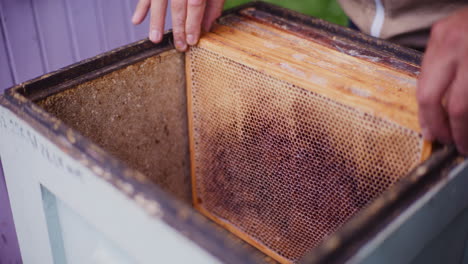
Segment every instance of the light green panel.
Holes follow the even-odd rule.
[[[335,0],[290,0],[286,1],[282,0],[267,0],[264,2],[268,2],[277,5],[300,12],[305,14],[323,19],[337,24],[344,25],[348,25],[348,19],[339,5]],[[227,0],[225,3],[225,9],[250,2],[249,0]]]

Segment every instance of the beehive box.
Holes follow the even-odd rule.
[[[467,205],[467,193],[459,190],[466,182],[466,162],[456,162],[454,148],[441,148],[424,162],[425,145],[421,143],[418,129],[410,118],[403,118],[403,124],[414,131],[415,145],[405,144],[397,148],[418,154],[393,178],[385,180],[385,173],[371,169],[379,164],[379,156],[363,164],[365,185],[373,191],[352,210],[336,211],[330,215],[339,221],[328,221],[327,216],[314,215],[324,227],[305,222],[296,217],[296,222],[275,222],[268,231],[262,224],[256,227],[244,213],[256,210],[254,205],[228,188],[230,183],[239,183],[242,170],[255,171],[253,160],[238,160],[238,174],[208,193],[226,196],[226,202],[243,200],[238,206],[222,213],[235,215],[230,218],[212,217],[213,208],[203,208],[206,198],[191,190],[197,188],[197,144],[208,154],[219,154],[219,145],[226,151],[235,150],[237,145],[229,145],[235,134],[222,134],[224,130],[213,128],[218,140],[207,145],[189,138],[207,127],[197,125],[194,115],[202,115],[203,110],[196,102],[197,83],[204,82],[218,89],[206,94],[208,102],[222,102],[213,106],[218,113],[237,115],[230,106],[222,97],[243,84],[256,83],[260,90],[243,100],[254,98],[263,111],[251,115],[257,124],[269,124],[263,132],[263,137],[252,138],[258,145],[271,144],[275,149],[270,156],[257,151],[248,157],[271,162],[270,158],[286,158],[296,146],[286,145],[288,137],[279,138],[275,127],[285,127],[283,134],[311,135],[286,128],[290,121],[281,116],[281,108],[270,107],[269,101],[281,102],[285,95],[272,95],[272,85],[290,89],[307,87],[304,77],[319,88],[331,67],[342,74],[357,68],[371,70],[360,76],[335,77],[336,83],[345,83],[347,77],[357,84],[361,78],[369,78],[369,86],[344,89],[346,93],[364,100],[372,99],[370,89],[377,87],[376,94],[390,87],[402,85],[404,96],[390,95],[386,103],[393,100],[399,109],[415,111],[415,105],[406,104],[419,70],[421,54],[355,32],[273,6],[258,2],[224,13],[213,33],[206,35],[199,46],[186,55],[175,51],[167,34],[161,44],[156,45],[143,41],[121,48],[9,89],[0,102],[1,153],[24,263],[80,263],[101,262],[144,263],[258,263],[271,262],[338,263],[347,261],[357,263],[406,263],[422,261],[438,239]],[[226,64],[229,52],[243,47],[233,39],[229,49],[219,49],[214,59],[201,51],[225,32],[234,31],[233,38],[238,34],[274,34],[287,37],[279,40],[293,43],[302,39],[293,49],[305,49],[293,58],[300,61],[309,61],[323,55],[322,68],[310,73],[281,61],[271,52],[271,62],[252,61],[246,56],[241,63]],[[338,200],[343,209],[362,187],[346,188],[352,182],[330,176],[331,184],[312,186],[303,181],[296,185],[285,182],[269,189],[263,185],[264,196],[271,200],[277,199],[274,191],[286,187],[308,188],[300,195],[335,209],[334,201]],[[312,115],[305,99],[315,96],[316,104],[327,106],[331,100],[316,95],[310,88],[299,91],[295,102],[286,100],[284,109],[307,116]],[[291,168],[281,168],[292,163],[277,159],[277,167],[269,167],[258,183],[269,182],[265,177],[273,175],[275,180],[309,176],[311,172],[291,173]],[[197,70],[190,56],[199,56],[217,63],[206,75],[185,75]],[[281,199],[280,208],[259,208],[271,215],[280,214],[293,215],[301,212],[297,206],[288,206],[288,199]],[[245,79],[222,83],[208,75],[216,71],[233,71]],[[339,124],[349,127],[341,115],[354,113],[336,102],[335,114],[322,119],[324,123],[341,118]],[[305,149],[303,154],[320,158],[322,154],[310,149],[310,142],[327,143],[313,138],[303,137],[299,146]],[[370,144],[382,144],[388,149],[402,144],[402,136],[392,141],[380,134]],[[444,248],[453,259],[463,252],[462,248]],[[303,123],[303,127],[324,134],[323,126]],[[351,145],[339,141],[337,152],[345,153]],[[271,49],[280,44],[266,41],[260,49]],[[355,156],[342,154],[341,163],[350,162]],[[276,250],[275,245],[264,241],[280,244],[292,253]],[[297,231],[313,241],[298,241]],[[302,80],[287,83],[288,73]],[[258,44],[243,45],[246,54]],[[193,195],[195,204],[208,218],[193,210]],[[333,187],[341,187],[325,195],[323,191]],[[263,230],[267,237],[250,235]],[[285,71],[281,74],[272,71],[273,66]],[[398,162],[397,153],[389,162]],[[236,115],[234,120],[249,120]],[[261,84],[262,78],[270,83]],[[192,160],[189,150],[192,143]],[[427,223],[428,216],[435,218]],[[218,175],[223,179],[230,175]]]

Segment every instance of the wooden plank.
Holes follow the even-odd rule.
[[[4,25],[3,16],[1,6],[0,9],[0,70],[0,94],[3,93],[4,89],[11,86],[15,83],[11,69],[11,66],[10,61],[5,42],[4,35],[4,29],[3,31]]]
[[[411,264],[427,264],[450,263],[457,263],[462,264],[467,262],[462,262],[466,245],[468,234],[468,211],[466,208],[448,224],[443,231],[439,234],[423,248],[415,258],[411,262]]]
[[[96,8],[95,1],[91,0],[82,0],[78,1],[68,0],[64,0],[67,4],[71,18],[71,25],[76,41],[78,60],[81,60],[95,56],[105,50],[105,46],[103,41],[101,41],[97,9]]]
[[[134,25],[135,36],[135,40],[138,40],[148,38],[149,30],[149,16],[145,18],[145,20],[139,25]],[[133,10],[132,11],[133,13]]]
[[[193,102],[192,83],[192,74],[186,74],[186,83],[187,87],[186,91],[187,95],[187,115],[189,143],[189,153],[191,162],[190,163],[191,180],[192,186],[192,201],[195,207],[199,203],[197,200],[198,197],[196,188],[197,184],[196,177],[195,178],[196,173],[195,158],[195,145],[194,120]],[[191,64],[192,59],[188,56],[185,56],[185,73],[190,72],[192,67]]]
[[[0,146],[6,184],[9,196],[19,244],[23,263],[53,263],[52,251],[50,246],[49,239],[41,194],[40,186],[35,178],[39,173],[47,171],[33,169],[41,162],[28,159],[24,154],[34,148],[36,142],[29,142],[32,143],[30,148],[23,148],[24,144],[20,144],[12,135],[12,127],[8,132],[7,122],[13,127],[17,127],[20,121],[4,108],[0,107],[0,132],[2,136],[0,139]],[[28,162],[28,166],[23,165]],[[29,220],[34,218],[34,222]]]
[[[99,14],[102,18],[104,37],[106,38],[108,45],[107,49],[113,49],[121,46],[126,44],[130,42],[130,38],[129,25],[131,25],[131,17],[126,18],[125,10],[126,6],[124,0],[99,0],[97,2],[100,14]]]
[[[1,160],[0,161],[0,226],[1,226],[0,230],[2,238],[0,241],[0,263],[21,263],[21,255],[19,249],[18,243],[9,200]],[[0,94],[2,94],[5,89],[11,86],[15,83],[12,71],[11,70],[11,65],[5,39],[3,10],[0,2]]]
[[[4,18],[4,30],[6,41],[7,50],[11,59],[11,62],[13,74],[17,82],[25,81],[44,73],[45,69],[44,59],[41,57],[40,46],[38,39],[38,35],[35,27],[34,14],[29,0],[5,0],[0,2],[0,8],[2,11]],[[20,31],[19,29],[19,25],[21,25]]]
[[[241,39],[250,38],[259,40],[256,44],[264,48],[265,52],[274,50],[274,54],[280,46],[286,47],[294,62],[302,65],[313,64],[313,66],[323,68],[333,72],[336,71],[344,75],[348,78],[358,80],[365,83],[369,86],[379,87],[385,84],[383,88],[393,89],[402,88],[411,91],[415,91],[416,84],[416,80],[415,76],[384,65],[380,54],[367,55],[358,49],[344,49],[338,50],[325,45],[313,38],[293,34],[283,34],[280,29],[266,25],[253,21],[249,21],[245,18],[240,18],[239,21],[232,22],[228,22],[226,26],[220,26],[216,27],[216,32],[223,34],[224,37],[236,40],[241,36]],[[235,38],[232,33],[233,28],[238,29]],[[337,39],[336,43],[341,43]]]
[[[21,263],[21,255],[19,249],[16,233],[11,210],[10,203],[6,186],[1,160],[0,161],[0,227],[0,232],[2,237],[0,241],[0,263]]]
[[[452,232],[465,233],[461,225],[466,224],[466,216],[462,215],[466,213],[468,197],[465,187],[468,183],[468,161],[464,161],[450,171],[445,178],[430,188],[420,197],[405,209],[399,212],[398,216],[381,229],[378,234],[369,240],[347,263],[372,264],[376,263],[383,264],[406,263],[419,264],[450,263],[464,263],[459,258],[457,262],[450,261],[451,259],[444,257],[453,254],[457,254],[453,243],[446,243],[445,237],[463,240],[454,236]],[[417,256],[429,252],[434,253],[427,257]],[[454,231],[454,225],[460,228]],[[432,262],[426,262],[429,258]]]
[[[377,87],[349,78],[350,71],[340,72],[340,67],[336,66],[336,74],[321,67],[293,59],[294,51],[286,46],[280,46],[272,50],[266,48],[259,50],[257,38],[252,36],[247,37],[238,30],[231,29],[229,35],[223,30],[217,35],[217,30],[223,27],[217,27],[213,33],[207,33],[200,41],[199,47],[206,48],[224,56],[235,60],[241,63],[282,80],[289,80],[293,83],[308,90],[322,94],[338,102],[350,105],[365,112],[372,113],[377,116],[389,119],[415,131],[419,132],[420,130],[417,120],[417,106],[415,98],[415,89],[396,89],[390,85],[384,86],[384,89]],[[337,59],[350,60],[352,64],[357,64],[360,60],[345,54],[335,53]],[[326,79],[326,85],[312,81],[315,75]],[[327,49],[316,45],[316,49]],[[237,37],[237,41],[232,40]]]
[[[131,20],[132,14],[133,16],[134,2],[135,4],[138,2],[125,1],[124,10],[125,15],[124,19],[127,20]],[[135,41],[137,40],[136,35],[136,26],[133,25],[133,23],[129,23],[131,24],[128,24],[129,32],[131,41]]]
[[[43,1],[31,1],[36,20],[38,35],[39,40],[41,44],[41,48],[44,58],[46,58],[46,73],[70,64],[76,60],[76,55],[73,48],[72,38],[66,11],[63,0],[45,0]]]

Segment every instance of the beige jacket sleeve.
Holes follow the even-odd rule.
[[[373,36],[391,40],[402,45],[420,49],[424,48],[428,40],[430,29],[433,23],[449,15],[458,9],[468,6],[468,0],[339,0],[344,10],[353,22],[364,32]]]

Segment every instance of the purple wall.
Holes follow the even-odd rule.
[[[30,79],[73,63],[140,39],[146,38],[148,30],[148,19],[140,26],[133,26],[130,21],[136,0],[22,0],[0,0],[0,94],[7,88],[13,85]],[[2,170],[0,165],[0,263],[21,263],[21,259],[16,236]],[[168,26],[169,18],[166,22],[166,29]]]

